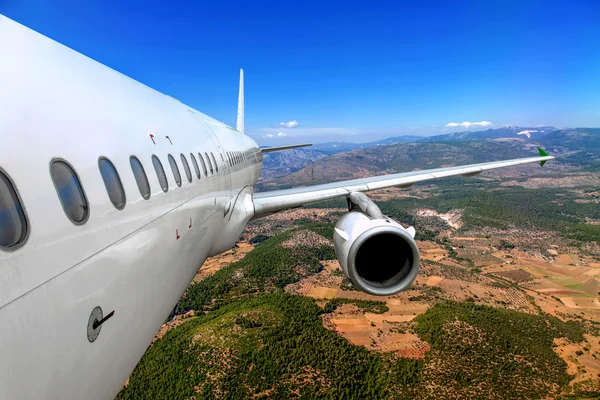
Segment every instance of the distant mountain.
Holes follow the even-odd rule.
[[[396,143],[416,142],[424,138],[423,136],[407,135],[392,137],[377,141],[364,143],[336,142],[330,142],[315,144],[310,148],[313,150],[329,154],[334,154],[342,152],[355,150]]]
[[[557,131],[557,128],[551,126],[533,127],[527,127],[509,126],[495,129],[488,129],[483,131],[469,132],[458,132],[449,134],[432,136],[420,139],[421,142],[434,142],[453,141],[476,140],[487,139],[510,138],[538,139],[554,131]]]
[[[268,153],[264,154],[263,159],[263,170],[261,174],[262,178],[276,177],[286,175],[294,172],[314,162],[327,157],[327,153],[312,150],[310,149],[298,149],[283,151]]]
[[[268,178],[292,174],[280,182],[285,185],[291,185],[324,182],[328,180],[348,179],[375,174],[397,172],[413,168],[433,168],[444,165],[485,161],[495,159],[517,157],[525,154],[523,150],[533,150],[540,145],[560,159],[556,162],[582,167],[587,170],[594,171],[600,170],[600,128],[559,129],[549,126],[532,128],[513,126],[476,132],[461,132],[424,138],[417,136],[400,136],[367,143],[330,142],[315,145],[308,149],[302,149],[265,155],[265,167],[263,171],[261,184],[268,184]],[[521,139],[498,143],[500,139],[506,138]],[[446,146],[417,146],[435,143],[443,144]],[[475,150],[477,154],[467,155]],[[310,172],[304,167],[311,166]]]
[[[558,130],[550,133],[541,138],[540,141],[543,145],[549,148],[554,147],[563,147],[572,150],[586,150],[598,152],[600,149],[600,128],[578,128],[574,129]]]

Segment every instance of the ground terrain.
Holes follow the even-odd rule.
[[[162,398],[402,398],[429,399],[600,398],[600,200],[598,172],[564,163],[539,172],[539,167],[513,168],[469,179],[456,178],[406,189],[389,189],[369,194],[387,216],[416,227],[422,267],[412,288],[393,296],[375,297],[355,290],[340,270],[331,243],[334,224],[346,210],[344,201],[326,202],[250,222],[235,248],[206,262],[180,301],[173,319],[166,323],[117,398],[123,399]]]

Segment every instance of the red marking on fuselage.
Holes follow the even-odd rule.
[[[181,237],[180,236],[178,232],[178,229],[176,229],[176,238],[177,240]]]
[[[192,218],[190,218],[189,228],[193,227],[192,226]]]
[[[168,137],[170,136],[165,136],[169,141],[171,144],[172,146],[173,144],[170,138]]]
[[[154,135],[153,134],[149,134],[150,137],[153,142],[153,144],[156,144],[154,139]]]

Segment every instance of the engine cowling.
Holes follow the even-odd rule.
[[[420,264],[420,253],[414,238],[414,228],[406,229],[398,223],[380,214],[378,218],[374,218],[361,211],[350,211],[341,218],[335,226],[334,235],[334,243],[335,251],[343,271],[352,283],[360,290],[375,295],[385,296],[394,294],[406,289],[416,278]]]

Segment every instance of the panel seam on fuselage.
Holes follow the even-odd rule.
[[[0,306],[0,311],[7,306],[36,290],[42,286],[66,273],[74,268],[104,251],[110,247],[143,229],[147,226],[162,218],[170,213],[174,211],[200,196],[199,195],[185,201],[177,206],[145,224],[126,235],[113,242],[94,253],[85,258],[68,268],[54,276],[41,283],[4,304]],[[211,216],[217,212],[215,211]]]

